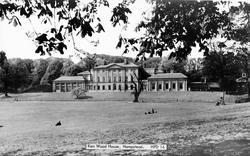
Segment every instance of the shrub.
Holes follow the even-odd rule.
[[[71,93],[74,97],[75,95],[78,100],[81,96],[86,96],[85,92],[86,94],[86,91],[85,90],[81,90],[83,89],[79,87],[75,88],[71,91]]]

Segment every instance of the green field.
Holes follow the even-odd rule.
[[[172,156],[177,155],[208,156],[217,155],[215,156],[226,155],[231,156],[240,155],[245,156],[250,155],[250,139],[249,135],[250,127],[250,103],[240,104],[229,103],[232,97],[225,97],[228,101],[226,106],[215,106],[215,101],[223,94],[218,92],[211,93],[201,92],[188,92],[176,93],[145,93],[140,97],[143,102],[137,103],[132,103],[132,96],[128,93],[87,93],[88,98],[84,99],[76,100],[70,94],[58,93],[41,93],[11,94],[12,98],[5,98],[1,97],[0,106],[0,141],[0,155],[158,155],[168,155]],[[164,151],[109,151],[87,150],[84,146],[89,143],[105,143],[148,144],[168,144],[168,150]],[[158,114],[144,115],[153,108],[157,109]],[[62,121],[62,126],[56,127],[55,122]]]

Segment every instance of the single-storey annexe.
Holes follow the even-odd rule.
[[[162,73],[158,74],[155,74],[148,78],[148,82],[147,91],[187,91],[187,76],[181,73]]]
[[[53,81],[53,92],[69,92],[73,89],[79,87],[83,90],[88,90],[88,87],[86,79],[85,80],[83,76],[62,76],[57,79]]]

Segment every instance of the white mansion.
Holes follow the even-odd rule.
[[[134,91],[134,85],[131,80],[133,79],[138,86],[135,76],[138,77],[139,73],[139,66],[125,60],[124,63],[113,63],[106,65],[102,65],[94,67],[91,72],[87,72],[79,73],[78,76],[63,76],[53,81],[53,92],[68,92],[76,87],[80,87],[85,90],[94,91],[106,92],[117,91],[117,92],[122,91]],[[149,73],[152,75],[148,79],[144,81],[144,91],[187,91],[187,78],[184,74],[180,73]]]
[[[134,86],[131,81],[133,75],[133,80],[136,81],[135,75],[138,76],[138,66],[134,64],[127,61],[123,62],[125,63],[110,63],[112,64],[98,66],[93,69],[93,76],[92,89],[96,91],[120,91],[133,90],[134,88]]]

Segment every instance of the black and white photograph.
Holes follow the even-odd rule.
[[[0,0],[0,156],[182,156],[250,156],[250,0]]]

